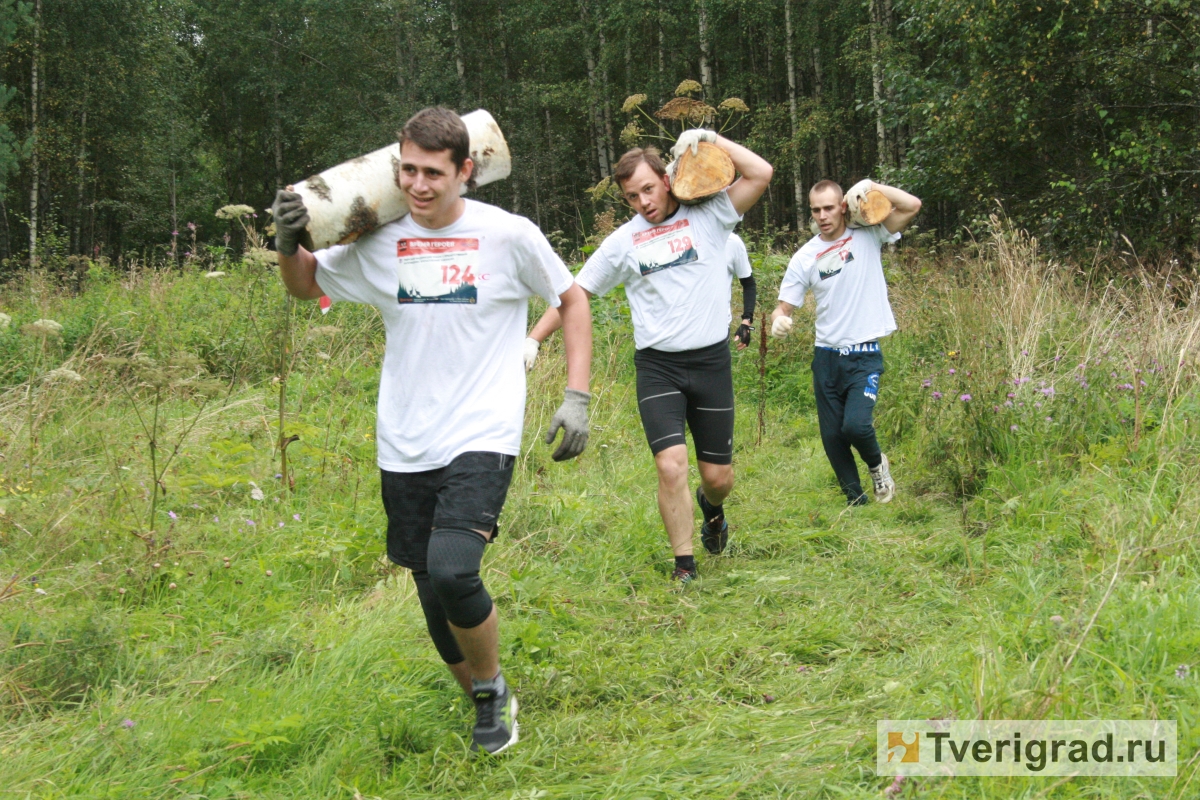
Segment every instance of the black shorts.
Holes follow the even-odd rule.
[[[452,528],[481,531],[494,531],[492,541],[499,532],[498,520],[512,478],[515,456],[493,452],[477,451],[460,454],[447,467],[412,473],[381,471],[381,495],[388,521],[387,536],[387,556],[394,563],[415,570],[424,570],[431,532],[435,528]]]
[[[698,461],[724,465],[732,463],[734,423],[734,398],[729,345],[724,339],[708,347],[682,352],[665,352],[647,348],[635,352],[635,362],[639,411],[650,449],[656,454],[669,447],[686,443],[684,432],[685,422],[692,435]]]

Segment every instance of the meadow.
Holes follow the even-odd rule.
[[[0,289],[0,309],[12,318],[0,337],[0,798],[24,798],[840,798],[1188,798],[1197,797],[1200,525],[1200,402],[1196,377],[1200,290],[1170,265],[1113,272],[1049,259],[1032,239],[994,220],[990,237],[950,252],[910,242],[886,259],[900,331],[887,341],[878,422],[900,491],[894,503],[846,509],[820,445],[811,390],[811,299],[790,339],[734,354],[738,411],[731,545],[723,557],[699,557],[701,579],[681,589],[668,581],[671,560],[654,501],[655,475],[635,411],[630,318],[619,296],[595,301],[592,439],[580,460],[556,464],[540,439],[565,385],[560,339],[549,342],[530,378],[525,446],[484,576],[501,612],[501,662],[521,701],[522,742],[499,759],[467,753],[473,711],[431,649],[409,574],[383,561],[383,520],[372,430],[383,330],[371,309],[287,303],[270,263],[253,258],[174,267],[94,262],[77,288],[45,274]],[[888,718],[1177,719],[1180,728],[1177,778],[946,778],[900,781],[874,776],[875,721]],[[787,255],[754,248],[760,295],[770,309]]]

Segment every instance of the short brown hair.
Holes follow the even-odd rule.
[[[666,175],[666,166],[661,157],[658,149],[652,146],[644,148],[634,148],[626,152],[618,161],[614,169],[613,177],[619,188],[624,189],[623,185],[626,180],[630,179],[640,164],[645,163],[660,177]]]
[[[844,196],[844,191],[840,185],[834,181],[828,179],[824,179],[813,185],[809,192],[810,194],[823,191],[830,189],[836,190],[839,195]]]
[[[459,115],[455,111],[439,106],[425,108],[412,116],[397,134],[401,148],[405,142],[411,142],[425,150],[435,152],[449,149],[451,159],[458,171],[462,170],[466,160],[470,157],[470,138],[466,127]],[[476,187],[474,172],[466,184],[470,190]]]

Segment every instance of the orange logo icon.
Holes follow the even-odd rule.
[[[903,732],[888,732],[887,739],[887,762],[897,760],[903,763],[919,763],[919,740],[920,734],[915,731],[912,735],[912,741],[906,743]]]

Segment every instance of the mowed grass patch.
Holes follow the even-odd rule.
[[[522,742],[499,760],[467,753],[473,711],[434,654],[409,575],[381,561],[384,528],[371,438],[381,332],[370,314],[340,305],[327,317],[296,309],[284,428],[302,438],[289,448],[296,491],[277,480],[278,396],[271,336],[282,328],[282,304],[255,309],[259,353],[246,368],[206,362],[205,375],[228,388],[206,404],[191,391],[172,389],[163,405],[169,446],[185,433],[150,527],[147,442],[137,415],[148,407],[145,387],[119,385],[98,356],[134,356],[129,343],[164,356],[208,340],[203,318],[181,329],[126,321],[123,335],[44,351],[12,342],[8,375],[38,374],[67,362],[83,379],[69,384],[13,384],[3,399],[4,515],[0,517],[0,569],[14,578],[0,601],[1,792],[16,797],[210,798],[423,797],[695,798],[878,797],[891,780],[874,776],[874,723],[884,718],[1173,718],[1181,723],[1179,779],[927,779],[906,783],[902,797],[1192,797],[1200,593],[1196,588],[1194,436],[1182,425],[1140,445],[1065,461],[1036,456],[989,461],[980,492],[957,497],[928,456],[932,433],[906,428],[884,436],[901,491],[892,505],[845,509],[825,459],[811,406],[806,340],[772,343],[761,384],[757,348],[735,354],[738,484],[726,507],[733,535],[726,556],[699,555],[701,579],[682,589],[669,583],[670,555],[655,503],[656,477],[635,410],[631,333],[618,299],[598,300],[592,437],[583,459],[557,465],[540,439],[565,385],[560,342],[548,342],[530,382],[525,449],[483,574],[502,615],[501,662],[521,701]],[[57,315],[75,329],[106,330],[110,313],[153,320],[152,304],[214,291],[199,275],[168,274],[51,297],[48,309],[24,309],[26,293],[14,291],[5,310],[18,319]],[[882,404],[911,409],[928,400],[903,365],[938,346],[933,325],[892,339]],[[261,285],[261,275],[233,272],[223,292]],[[213,308],[212,325],[252,325]],[[31,394],[36,441],[27,442]],[[236,365],[236,348],[214,348]],[[765,396],[761,443],[757,407]]]

